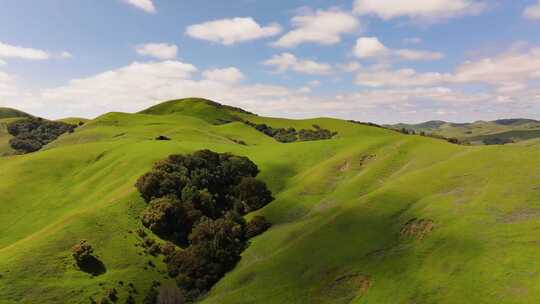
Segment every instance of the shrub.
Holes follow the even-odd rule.
[[[83,265],[89,262],[93,257],[93,249],[91,245],[85,240],[81,240],[78,244],[74,245],[71,250],[72,251],[72,255],[74,258],[78,265]]]
[[[273,200],[272,194],[271,193],[266,186],[266,184],[254,178],[250,177],[246,177],[237,185],[235,187],[233,191],[234,195],[237,200],[241,205],[242,210],[238,210],[244,214],[257,210],[265,206]]]
[[[33,118],[33,117],[11,122],[7,127],[8,133],[15,137],[9,141],[12,148],[22,153],[30,153],[40,150],[45,145],[53,141],[63,134],[68,132],[72,133],[77,126],[60,122],[49,121],[39,118]]]
[[[245,228],[245,236],[249,239],[254,237],[263,233],[271,227],[272,225],[271,223],[267,221],[265,217],[261,216],[256,216],[249,222],[248,222]]]

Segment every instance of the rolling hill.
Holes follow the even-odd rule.
[[[476,145],[481,144],[502,144],[522,141],[540,137],[540,121],[529,119],[503,119],[492,121],[478,121],[471,123],[453,123],[442,121],[430,121],[418,124],[397,124],[384,126],[393,129],[403,129],[412,130],[418,133],[423,132],[442,136],[448,138],[456,138],[462,141]]]
[[[403,135],[389,130],[327,118],[296,120],[263,117],[205,100],[190,99],[166,102],[136,114],[109,113],[87,122],[70,134],[65,134],[39,152],[0,158],[0,303],[89,303],[89,297],[98,298],[110,288],[117,288],[121,304],[127,296],[125,285],[132,284],[138,291],[138,304],[154,279],[170,285],[162,258],[146,255],[134,231],[141,227],[139,216],[145,205],[133,184],[156,161],[174,153],[184,153],[205,149],[248,156],[261,170],[260,178],[266,182],[276,198],[270,205],[248,216],[263,215],[273,223],[273,228],[252,240],[238,265],[213,288],[202,303],[531,303],[540,299],[540,228],[539,141],[531,141],[506,146],[461,146],[426,137]],[[239,119],[274,127],[308,129],[316,125],[339,133],[332,140],[281,143],[243,123]],[[89,240],[106,269],[102,275],[92,276],[76,269],[69,249],[81,239]],[[155,141],[161,135],[168,137],[171,141]]]

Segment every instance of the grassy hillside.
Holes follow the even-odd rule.
[[[449,138],[457,138],[463,141],[468,141],[474,144],[486,144],[499,141],[510,141],[517,142],[540,137],[540,121],[528,119],[502,119],[493,121],[479,121],[472,123],[452,123],[441,121],[430,121],[418,124],[404,124],[388,125],[387,127],[398,129],[403,128],[417,132],[423,132],[440,135]]]
[[[137,114],[112,113],[101,116],[50,144],[42,151],[32,154],[0,158],[0,303],[89,303],[88,296],[102,296],[106,288],[117,287],[122,304],[127,292],[118,282],[135,284],[141,298],[153,279],[168,284],[161,259],[144,255],[134,230],[140,227],[138,216],[145,205],[133,186],[136,179],[150,168],[153,162],[173,153],[185,153],[204,148],[247,156],[257,164],[277,200],[258,212],[275,224],[269,231],[253,240],[238,266],[218,283],[203,302],[210,303],[532,303],[540,297],[540,235],[540,203],[538,143],[503,146],[459,146],[420,136],[405,136],[395,132],[333,119],[290,120],[260,117],[196,100],[167,102]],[[277,127],[310,128],[314,124],[340,133],[332,140],[282,144],[240,122],[223,123],[237,115],[251,121]],[[88,239],[107,270],[104,274],[94,277],[76,270],[69,248],[81,239]],[[172,141],[154,141],[159,134],[171,137]],[[147,267],[149,259],[156,264],[156,268]],[[241,139],[248,145],[236,144]]]
[[[31,115],[21,111],[10,108],[0,107],[0,119],[10,118],[21,117],[31,117]]]

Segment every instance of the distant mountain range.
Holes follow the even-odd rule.
[[[417,124],[405,124],[401,123],[392,125],[384,125],[388,128],[400,130],[404,129],[418,133],[434,134],[449,138],[456,138],[462,141],[468,142],[471,144],[503,144],[523,141],[540,137],[540,121],[531,119],[517,118],[511,119],[503,119],[491,121],[478,121],[470,123],[455,123],[437,120],[429,121]]]

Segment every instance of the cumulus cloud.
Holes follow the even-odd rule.
[[[398,70],[363,71],[356,75],[355,84],[373,87],[401,87],[424,86],[432,86],[443,82],[450,76],[445,74],[435,73],[418,73],[412,69],[402,69]]]
[[[340,63],[339,68],[343,71],[348,73],[352,73],[357,71],[361,69],[361,64],[355,61],[352,61],[347,63],[341,64]]]
[[[324,75],[332,73],[332,65],[325,63],[320,63],[312,60],[304,59],[299,59],[294,55],[290,53],[283,53],[278,55],[275,55],[271,58],[262,63],[267,66],[271,66],[275,67],[276,71],[280,73],[290,70],[300,73],[308,74],[313,75]]]
[[[358,37],[353,53],[359,58],[363,59],[372,58],[379,59],[383,58],[392,59],[398,59],[412,61],[427,61],[438,60],[444,58],[444,54],[437,52],[408,49],[395,49],[397,50],[390,49],[383,45],[378,38],[374,37]]]
[[[535,4],[530,6],[525,9],[523,14],[526,18],[531,19],[539,20],[540,18],[540,0]]]
[[[73,56],[70,52],[64,51],[62,52],[61,52],[59,57],[62,58],[66,59],[73,58]]]
[[[295,29],[285,34],[277,41],[273,45],[277,47],[288,48],[293,48],[304,43],[314,43],[324,45],[331,45],[341,42],[341,35],[354,32],[359,28],[359,22],[354,16],[347,12],[332,9],[330,10],[318,10],[314,12],[310,12],[293,17],[291,21]]]
[[[275,36],[281,32],[281,26],[277,24],[272,24],[265,26],[259,25],[253,18],[249,17],[244,18],[236,17],[238,18],[216,20],[189,26],[186,31],[187,35],[193,38],[203,40],[219,43],[226,45],[232,45],[236,43],[268,37]]]
[[[482,12],[488,6],[483,2],[472,0],[433,0],[429,1],[421,0],[401,0],[391,1],[369,0],[356,0],[354,3],[354,12],[360,15],[373,15],[385,20],[401,17],[418,18],[429,21],[434,22],[451,18],[469,15],[476,15]]]
[[[139,55],[153,57],[161,60],[172,59],[176,59],[178,51],[178,47],[174,44],[160,43],[149,43],[147,44],[143,44],[136,47],[136,51]]]
[[[15,58],[31,60],[45,60],[51,57],[48,53],[42,50],[11,45],[0,42],[0,58]]]
[[[122,0],[126,3],[130,5],[146,12],[152,14],[156,13],[157,11],[152,1],[153,0]]]
[[[239,82],[246,77],[242,73],[239,69],[233,67],[228,68],[207,70],[203,72],[203,77],[208,80],[223,83],[231,84],[235,84]]]
[[[492,57],[483,58],[475,61],[468,61],[460,65],[451,73],[419,73],[412,69],[388,70],[375,69],[358,73],[356,79],[356,83],[360,85],[375,87],[387,87],[428,86],[442,84],[486,84],[495,86],[504,91],[514,91],[525,88],[529,82],[540,79],[540,48],[533,48],[526,50],[517,50],[505,53]]]

